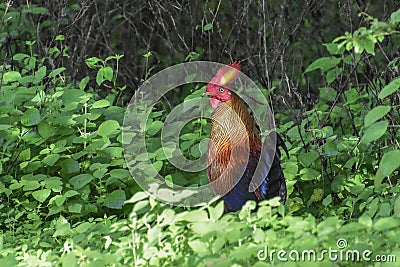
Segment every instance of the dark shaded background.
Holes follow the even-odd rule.
[[[58,67],[63,64],[69,66],[72,78],[77,81],[87,75],[95,76],[95,71],[88,68],[85,63],[85,59],[95,56],[101,58],[116,54],[122,54],[118,84],[128,86],[127,94],[131,94],[141,83],[146,71],[144,54],[150,51],[154,54],[150,59],[149,66],[154,67],[153,73],[168,66],[190,60],[204,60],[228,63],[233,60],[240,60],[242,64],[242,71],[253,79],[257,80],[266,88],[275,89],[276,98],[275,106],[289,108],[297,106],[312,105],[316,90],[321,84],[321,79],[316,75],[305,78],[301,74],[311,62],[328,53],[321,43],[330,42],[336,37],[361,26],[365,15],[358,15],[365,13],[382,20],[387,19],[390,14],[400,6],[399,1],[390,0],[378,1],[329,0],[291,1],[287,0],[199,1],[156,0],[149,1],[137,0],[129,1],[105,0],[59,1],[45,0],[28,2],[28,4],[46,7],[49,13],[44,13],[34,10],[26,14],[20,14],[20,32],[5,32],[7,28],[3,28],[1,35],[1,56],[12,55],[25,40],[36,40],[37,50],[41,56],[48,58],[47,64],[52,68]],[[55,37],[60,34],[66,36],[62,46],[68,49],[69,58],[52,60],[47,54],[48,48],[55,45]],[[14,1],[13,7],[28,5],[27,0]],[[31,28],[35,28],[36,36],[31,36]],[[210,30],[210,22],[213,26]]]

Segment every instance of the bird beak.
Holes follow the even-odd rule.
[[[209,96],[207,97],[212,96],[213,96],[213,93],[209,92],[205,92],[201,95],[204,96]]]

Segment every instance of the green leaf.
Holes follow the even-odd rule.
[[[329,206],[332,202],[332,195],[330,194],[324,198],[322,202],[322,203],[325,207]]]
[[[13,60],[18,61],[22,60],[26,58],[29,58],[29,55],[22,53],[18,53],[13,56]]]
[[[7,125],[1,124],[0,127],[0,131],[6,130],[12,127],[11,125]]]
[[[62,167],[61,172],[62,175],[67,175],[76,173],[80,171],[80,167],[78,161],[76,161],[72,159],[67,159],[63,161],[62,160],[61,167]]]
[[[49,166],[54,166],[54,165],[60,157],[60,155],[58,154],[52,154],[48,155],[41,161],[45,164]]]
[[[93,177],[89,174],[79,174],[79,175],[72,177],[69,181],[69,183],[73,186],[75,190],[79,190],[80,189],[92,181]]]
[[[146,132],[149,136],[152,136],[156,134],[161,130],[163,126],[163,122],[161,121],[154,121],[148,128]]]
[[[62,68],[58,68],[50,72],[50,74],[48,75],[50,78],[54,78],[55,77],[67,69],[64,67],[60,67]]]
[[[91,69],[98,67],[97,63],[102,61],[102,60],[96,57],[92,57],[87,59],[86,58],[85,62],[89,68],[93,68]]]
[[[141,201],[141,200],[149,198],[149,194],[148,196],[145,192],[137,192],[136,194],[131,197],[128,201],[125,202],[128,203],[135,203]]]
[[[121,131],[121,128],[118,122],[114,120],[109,120],[104,122],[99,126],[98,130],[98,134],[101,136],[106,137],[111,137],[117,134]]]
[[[203,242],[199,240],[192,240],[194,241],[189,241],[188,244],[190,247],[195,253],[200,255],[201,256],[210,254],[207,248],[207,245]]]
[[[55,38],[56,41],[64,41],[65,39],[64,35],[57,35]]]
[[[209,24],[204,25],[203,29],[205,30],[203,31],[208,31],[212,29],[213,28],[213,24],[211,23],[207,23]]]
[[[105,67],[101,70],[103,70],[103,76],[106,80],[111,81],[112,81],[113,77],[113,69],[111,67],[107,66],[108,67]]]
[[[37,15],[50,15],[49,11],[44,7],[38,6],[33,6],[30,10],[31,13]]]
[[[400,22],[400,9],[398,9],[398,10],[392,13],[390,17],[390,22],[395,24]]]
[[[79,89],[83,91],[86,87],[89,81],[89,77],[88,76],[84,77],[80,82],[79,85]]]
[[[110,102],[107,100],[105,99],[101,99],[103,100],[95,101],[97,102],[93,103],[92,108],[99,109],[97,108],[102,108],[110,106]]]
[[[309,168],[305,168],[300,170],[300,176],[301,180],[306,181],[314,180],[316,179],[320,176],[320,172],[319,172],[314,169]]]
[[[122,190],[114,190],[113,192],[107,195],[104,201],[104,205],[110,208],[117,209],[121,209],[124,204],[126,200],[126,196],[124,191]]]
[[[374,223],[373,228],[378,231],[385,231],[385,230],[393,228],[398,227],[400,226],[400,219],[398,218],[390,217],[386,217],[380,219]]]
[[[18,265],[18,261],[16,259],[13,255],[9,255],[5,256],[1,258],[0,259],[0,266],[4,266],[11,267],[16,266]]]
[[[24,184],[25,184],[23,188],[24,191],[32,191],[37,189],[41,186],[40,185],[38,181],[25,181],[21,183]]]
[[[41,137],[43,137],[43,139],[47,139],[52,136],[54,135],[55,131],[55,127],[51,125],[50,125],[48,121],[43,121],[38,124],[38,131]]]
[[[329,70],[338,65],[341,61],[341,59],[336,57],[323,57],[318,59],[308,66],[304,73],[306,73],[319,69],[324,72]]]
[[[398,217],[399,219],[400,217],[400,195],[398,195],[394,204],[394,216]]]
[[[204,210],[192,210],[185,215],[183,219],[189,222],[203,222],[208,220],[208,215],[206,211]]]
[[[298,159],[301,164],[305,167],[308,167],[312,165],[319,157],[319,153],[313,150],[309,151],[311,152],[303,153],[299,154]]]
[[[379,99],[382,99],[390,95],[395,92],[395,91],[399,89],[400,85],[400,77],[398,77],[393,80],[387,85],[386,85],[378,95]]]
[[[3,78],[3,82],[6,83],[17,81],[21,78],[21,74],[19,72],[15,71],[11,71],[4,73]]]
[[[390,176],[396,169],[400,167],[400,150],[391,150],[393,151],[386,152],[383,156],[379,165],[379,167],[378,171],[380,171],[383,175],[384,176]]]
[[[377,106],[368,112],[364,119],[365,128],[366,127],[367,127],[374,123],[385,116],[390,110],[392,108],[389,106]]]
[[[388,125],[388,121],[384,120],[385,121],[380,121],[373,124],[366,129],[360,143],[367,144],[378,139],[383,136],[383,134],[387,131]]]
[[[47,189],[51,189],[54,192],[61,192],[63,188],[63,184],[64,184],[60,177],[52,177],[47,179],[43,182],[45,182],[45,186]]]
[[[41,118],[39,110],[35,108],[28,108],[24,113],[21,118],[21,124],[25,126],[33,126],[38,124],[39,123]]]
[[[342,55],[344,51],[344,47],[339,45],[340,44],[329,43],[325,43],[327,44],[323,44],[327,49],[330,54],[333,55]]]
[[[51,190],[49,189],[41,189],[43,190],[39,190],[32,193],[32,195],[36,200],[40,202],[44,202],[49,196],[51,192]]]
[[[366,38],[361,40],[360,42],[365,49],[366,52],[372,55],[375,55],[375,50],[374,52],[376,40],[374,37],[370,36],[369,36]]]
[[[77,203],[73,203],[73,204],[68,205],[68,211],[72,213],[81,213],[82,207],[83,207],[82,204]]]

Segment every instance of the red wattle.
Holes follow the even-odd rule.
[[[210,98],[210,104],[212,108],[216,109],[221,101],[215,98]]]

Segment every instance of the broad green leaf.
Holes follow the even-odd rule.
[[[98,134],[101,136],[106,137],[111,137],[117,134],[121,131],[121,128],[118,122],[114,120],[109,120],[104,122],[99,126],[98,130]]]
[[[322,202],[322,203],[325,207],[329,206],[332,202],[332,195],[330,194],[324,198]]]
[[[365,128],[366,127],[367,127],[374,123],[385,116],[390,110],[392,108],[389,106],[377,106],[368,112],[364,119]]]
[[[60,177],[52,177],[47,179],[43,182],[45,182],[45,186],[47,189],[51,189],[54,192],[61,192],[64,184]]]
[[[365,131],[360,143],[368,144],[369,143],[378,139],[387,131],[388,125],[388,121],[384,120],[385,121],[380,121],[373,124],[368,127]]]
[[[156,134],[161,130],[163,126],[163,122],[161,121],[153,121],[151,125],[148,128],[146,132],[149,136],[152,136]]]
[[[68,211],[72,213],[81,213],[82,207],[83,207],[82,204],[77,203],[73,203],[73,204],[68,205]]]
[[[89,68],[95,68],[99,65],[97,65],[98,62],[102,62],[102,60],[96,57],[92,57],[87,59],[86,58],[85,62]]]
[[[197,240],[192,240],[194,241],[189,241],[188,244],[193,251],[197,254],[201,255],[199,256],[208,255],[209,253],[207,246],[203,241]]]
[[[62,68],[58,68],[50,72],[50,74],[48,76],[51,78],[53,78],[60,74],[67,69],[64,67],[60,67]]]
[[[206,211],[204,210],[192,210],[185,215],[183,219],[189,222],[201,222],[208,221],[208,215]]]
[[[122,190],[114,190],[113,192],[107,195],[104,201],[104,205],[110,208],[117,209],[121,209],[124,204],[126,200],[126,196],[124,191]]]
[[[70,222],[69,224],[68,220],[61,216],[57,219],[55,226],[56,231],[55,232],[53,235],[53,237],[62,236],[67,236],[71,235],[72,232]]]
[[[130,175],[130,174],[128,170],[126,169],[114,169],[110,171],[110,176],[113,177],[120,179],[124,179],[131,176]]]
[[[39,190],[32,193],[32,195],[36,200],[40,202],[44,202],[49,196],[51,192],[51,190],[49,189],[41,189],[43,190]]]
[[[67,198],[69,198],[79,194],[77,191],[73,190],[70,190],[68,191],[63,195]]]
[[[319,69],[324,72],[329,70],[336,66],[340,63],[341,59],[336,57],[323,57],[318,59],[308,66],[304,73],[306,73]]]
[[[103,76],[106,80],[111,81],[112,81],[113,77],[113,70],[112,68],[107,66],[108,67],[104,67],[103,70]]]
[[[37,125],[40,121],[41,118],[39,110],[35,108],[28,108],[24,113],[21,118],[21,121],[22,125],[27,126],[32,126]]]
[[[298,165],[297,161],[295,162],[282,162],[283,169],[285,176],[286,179],[290,180],[294,180],[296,175],[297,175],[298,171]]]
[[[318,178],[320,176],[320,172],[319,172],[314,169],[309,168],[305,168],[300,170],[300,179],[304,181],[314,180]]]
[[[92,181],[93,177],[89,174],[79,174],[79,175],[72,177],[69,181],[70,184],[73,185],[75,190],[79,190],[80,189]]]
[[[13,60],[18,61],[22,60],[29,57],[29,55],[22,53],[18,53],[13,56]]]
[[[385,230],[393,228],[398,227],[400,226],[400,220],[399,218],[391,217],[384,217],[386,218],[381,218],[377,221],[374,223],[373,228],[378,231],[385,231]]]
[[[38,124],[38,131],[41,137],[45,138],[43,139],[48,139],[50,137],[54,135],[55,131],[56,130],[54,126],[50,125],[49,122],[45,121],[43,121]]]
[[[378,96],[381,100],[382,99],[390,95],[395,92],[395,91],[399,89],[400,85],[400,77],[398,77],[393,80],[387,85],[385,86],[379,94]]]
[[[11,125],[7,125],[1,124],[0,127],[0,131],[6,130],[12,127]]]
[[[60,157],[60,155],[58,154],[52,154],[48,155],[41,161],[45,164],[49,166],[54,166],[54,165]]]
[[[336,90],[330,87],[322,87],[324,88],[320,88],[320,97],[322,100],[329,101],[334,101],[337,95],[337,94]]]
[[[344,48],[343,46],[339,46],[339,44],[329,43],[325,43],[327,44],[323,44],[327,49],[330,54],[333,55],[339,55],[343,54],[344,50]]]
[[[140,201],[144,199],[146,199],[150,196],[144,192],[137,192],[137,193],[133,195],[130,199],[125,202],[128,203],[135,203]]]
[[[19,72],[15,71],[9,71],[3,74],[3,82],[6,83],[17,81],[21,78],[21,74]]]
[[[35,74],[35,84],[42,82],[47,73],[47,67],[45,66],[43,66],[37,70]]]
[[[24,184],[23,190],[26,191],[32,191],[37,189],[41,186],[40,185],[38,181],[24,181],[20,183]]]
[[[308,167],[312,165],[312,164],[316,162],[319,157],[319,153],[313,150],[312,150],[309,152],[299,154],[298,159],[298,160],[304,167]]]
[[[358,218],[359,223],[365,226],[370,227],[372,226],[372,221],[371,217],[366,214],[363,214],[362,216]]]
[[[96,81],[97,85],[101,86],[100,85],[102,84],[104,80],[104,75],[103,73],[104,71],[102,67],[97,73],[96,77]]]
[[[31,13],[37,15],[50,15],[49,11],[44,7],[40,6],[32,6],[32,8],[30,10]]]
[[[205,30],[203,31],[208,31],[212,29],[213,28],[213,24],[211,23],[207,23],[209,24],[204,25],[203,29]]]
[[[62,169],[61,170],[61,174],[71,174],[76,173],[80,171],[80,167],[78,161],[76,161],[72,159],[67,159],[63,161],[62,161],[61,165]]]
[[[95,101],[97,102],[93,103],[92,108],[99,109],[97,108],[102,108],[110,106],[110,102],[107,100],[105,99],[101,99],[103,100]]]
[[[86,87],[89,81],[89,77],[88,76],[84,77],[80,82],[79,85],[79,89],[83,91]]]
[[[390,17],[390,22],[394,24],[396,24],[400,22],[400,9],[398,9],[398,10],[392,13]]]
[[[379,165],[379,167],[378,171],[380,171],[383,175],[384,176],[390,176],[396,169],[400,167],[400,150],[391,150],[393,151],[386,152],[383,156]]]
[[[400,195],[398,195],[394,204],[394,216],[398,217],[399,219],[400,217]]]
[[[25,149],[19,153],[18,158],[19,161],[26,161],[31,159],[31,152],[30,148],[26,148],[28,149]]]
[[[5,266],[9,267],[18,266],[18,262],[15,257],[16,256],[14,256],[10,254],[1,258],[0,259],[0,266]]]

